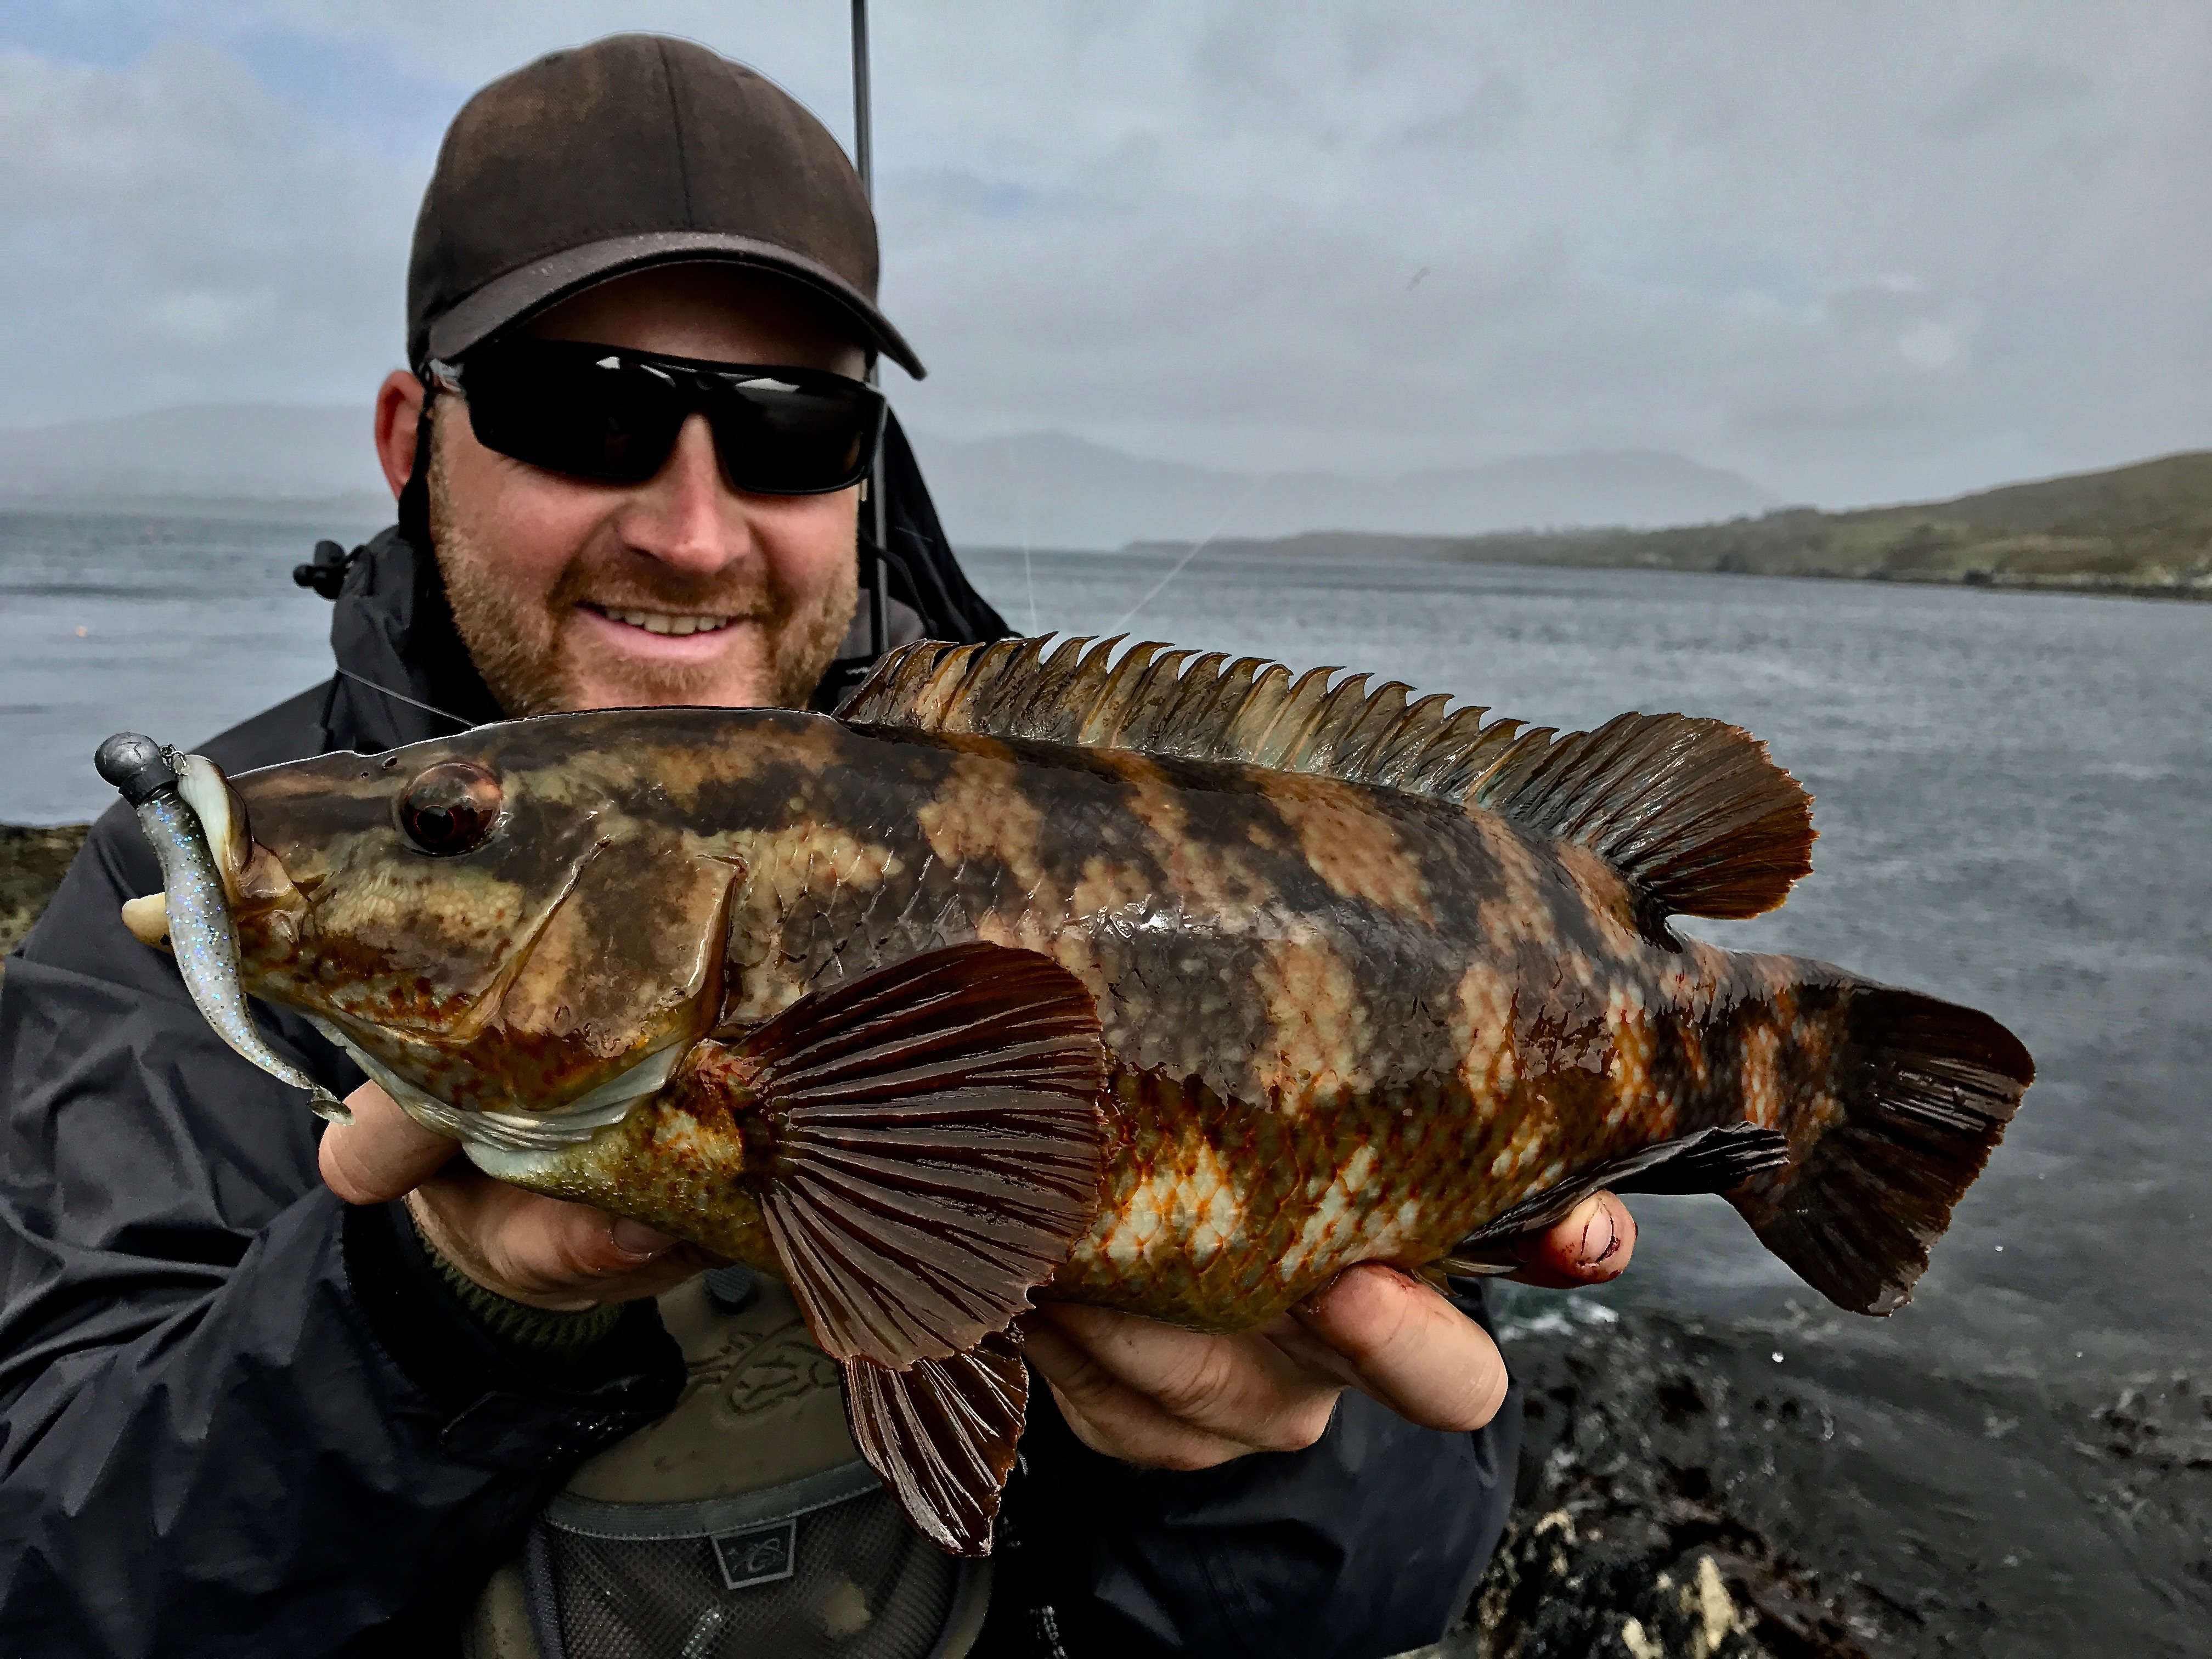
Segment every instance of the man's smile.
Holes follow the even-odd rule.
[[[708,613],[685,613],[599,605],[583,601],[577,608],[598,619],[632,632],[641,632],[665,637],[684,637],[722,631],[743,618],[736,615]]]

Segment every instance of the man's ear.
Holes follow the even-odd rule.
[[[380,463],[395,500],[400,495],[414,469],[420,416],[425,392],[421,380],[411,371],[394,370],[380,386],[375,404],[374,436]]]

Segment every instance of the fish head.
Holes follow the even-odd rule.
[[[424,1121],[465,1133],[471,1114],[571,1117],[649,1093],[719,1012],[728,906],[748,872],[726,839],[697,833],[659,781],[652,711],[605,711],[507,722],[371,757],[340,753],[251,772],[225,782],[229,823],[208,826],[233,909],[243,985],[251,994],[305,1011]]]

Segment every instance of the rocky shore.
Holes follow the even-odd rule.
[[[11,951],[30,928],[84,840],[87,826],[30,827],[0,825],[0,957]]]
[[[1597,1309],[1571,1322],[1556,1314],[1506,1338],[1507,1352],[1525,1393],[1526,1430],[1515,1516],[1478,1594],[1467,1629],[1433,1653],[1443,1659],[1865,1659],[1920,1650],[1912,1619],[1847,1577],[1796,1555],[1774,1539],[1747,1499],[1817,1420],[1792,1390],[1764,1379],[1731,1348],[1664,1319]]]

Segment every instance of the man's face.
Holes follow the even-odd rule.
[[[460,634],[494,695],[508,714],[640,705],[801,706],[846,636],[856,601],[857,489],[822,495],[779,496],[733,492],[724,478],[704,416],[691,416],[662,471],[641,485],[605,484],[546,471],[497,453],[476,441],[463,398],[442,395],[434,408],[430,507],[433,536]],[[648,271],[602,284],[562,303],[526,331],[538,337],[590,342],[696,359],[864,373],[864,354],[839,327],[833,311],[791,283],[725,268],[692,265]]]

